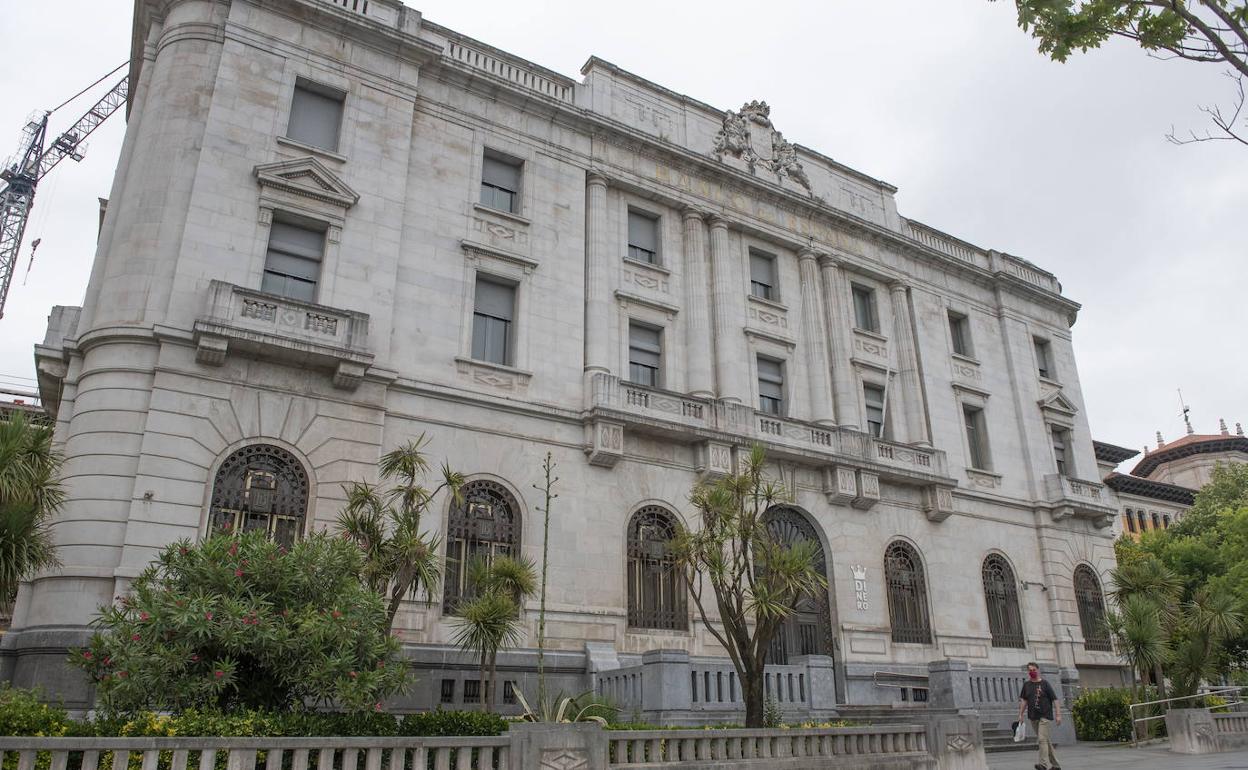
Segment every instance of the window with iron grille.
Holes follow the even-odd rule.
[[[768,648],[766,662],[773,665],[787,665],[790,657],[798,655],[832,655],[831,618],[826,590],[817,592],[816,596],[803,596],[797,602],[791,615],[784,620]],[[826,575],[826,563],[821,543],[813,524],[801,510],[787,506],[774,506],[765,512],[764,520],[767,531],[771,538],[786,545],[804,541],[814,542],[817,546],[813,565],[820,575]]]
[[[504,680],[502,703],[506,705],[513,705],[517,703],[516,690],[515,682],[511,680]]]
[[[214,480],[210,513],[211,529],[238,532],[258,530],[266,532],[269,539],[288,547],[302,534],[307,507],[309,488],[308,477],[301,464],[291,453],[279,447],[265,444],[254,444],[236,450],[223,461]]]
[[[478,679],[467,679],[462,683],[464,684],[463,693],[463,701],[465,704],[470,703],[477,703],[481,702],[481,681]]]
[[[992,643],[993,647],[1016,648],[1026,648],[1018,599],[1016,580],[1012,569],[1006,560],[998,554],[990,554],[984,561],[982,567],[982,577]]]
[[[886,548],[885,567],[892,641],[896,643],[910,643],[931,644],[930,617],[923,566],[916,550],[905,541],[895,541]]]
[[[455,693],[455,679],[442,679],[440,685],[440,703],[445,704],[453,704]]]
[[[658,264],[659,218],[653,215],[629,208],[628,213],[628,252],[629,258],[650,264]]]
[[[444,589],[443,610],[445,614],[454,614],[462,601],[472,596],[472,587],[468,579],[468,565],[477,558],[488,564],[496,555],[513,555],[519,552],[520,540],[520,513],[518,505],[508,490],[499,483],[487,480],[477,480],[465,484],[461,490],[462,502],[452,505],[448,520],[446,565],[443,578]]]
[[[1094,571],[1087,565],[1081,564],[1074,570],[1074,586],[1081,627],[1085,640],[1085,648],[1089,650],[1102,651],[1112,651],[1112,645],[1108,629],[1105,622],[1105,612],[1103,596],[1100,582]]]
[[[670,542],[678,533],[678,525],[670,512],[660,506],[647,506],[636,512],[630,520],[628,532],[628,622],[630,627],[675,630],[687,630],[686,590],[682,572],[675,559]]]

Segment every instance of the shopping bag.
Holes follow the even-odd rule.
[[[1014,742],[1023,742],[1026,738],[1026,721],[1018,721],[1016,725],[1013,738]]]

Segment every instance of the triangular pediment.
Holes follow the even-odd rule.
[[[1077,407],[1073,404],[1059,391],[1054,391],[1038,401],[1039,405],[1043,411],[1059,414],[1068,417],[1074,417],[1078,412]]]
[[[358,201],[359,195],[336,174],[316,158],[309,156],[257,165],[253,171],[261,187],[272,187],[288,193],[338,205],[345,209],[349,208]]]

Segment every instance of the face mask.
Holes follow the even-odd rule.
[[[1029,671],[1029,677],[1032,681],[1036,681],[1040,679],[1040,675],[1038,671]]]

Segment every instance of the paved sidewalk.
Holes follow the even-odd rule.
[[[1065,770],[1248,770],[1248,751],[1194,756],[1170,753],[1167,743],[1158,744],[1135,749],[1128,745],[1093,743],[1081,743],[1073,746],[1059,746],[1054,749]],[[992,770],[1033,770],[1037,758],[1035,751],[988,754],[988,763]]]

